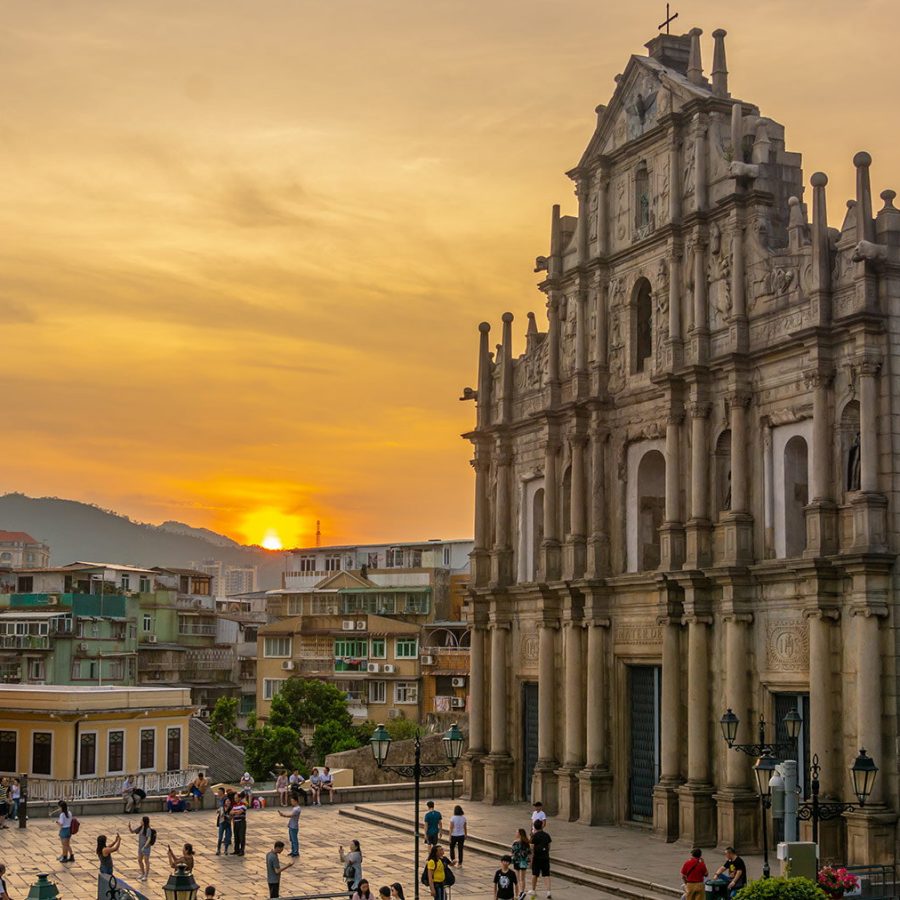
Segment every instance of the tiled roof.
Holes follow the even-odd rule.
[[[27,533],[19,531],[10,531],[0,530],[0,542],[9,543],[16,543],[37,544],[40,543]]]

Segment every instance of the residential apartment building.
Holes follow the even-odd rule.
[[[43,568],[49,566],[50,549],[47,544],[37,540],[27,533],[19,531],[10,531],[0,530],[0,567],[8,567],[15,568],[26,567]]]
[[[209,575],[212,579],[212,596],[221,597],[249,593],[257,591],[258,567],[252,566],[229,565],[220,560],[209,559],[190,563],[192,569]]]
[[[256,712],[257,686],[257,653],[258,629],[268,621],[266,609],[267,591],[256,591],[216,599],[217,623],[217,643],[233,646],[236,658],[233,680],[237,683],[239,692],[238,725],[245,728],[248,716]]]
[[[351,712],[357,720],[405,717],[419,722],[430,715],[451,711],[457,716],[464,711],[468,666],[467,639],[461,609],[472,541],[433,541],[413,543],[297,549],[290,555],[282,589],[268,592],[269,624],[259,627],[257,653],[257,713],[263,721],[268,715],[272,699],[286,679],[294,675],[328,680],[346,693]]]

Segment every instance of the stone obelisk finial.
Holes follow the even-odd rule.
[[[512,341],[512,324],[514,317],[510,311],[502,314],[502,364],[500,376],[500,420],[504,423],[510,422],[512,418],[513,370]]]
[[[551,278],[560,275],[562,271],[562,239],[560,205],[555,203],[552,208],[551,229],[550,256],[548,270],[548,274]]]
[[[698,85],[702,85],[703,77],[701,57],[700,36],[702,35],[702,29],[694,27],[689,33],[690,39],[690,50],[687,74],[688,80],[693,84]]]
[[[812,254],[812,291],[826,291],[830,289],[831,274],[825,188],[828,182],[827,174],[820,172],[816,172],[811,177],[811,183],[813,191]]]
[[[713,94],[717,96],[728,97],[728,89],[725,44],[726,31],[720,28],[713,32],[714,44],[714,51],[712,73]]]
[[[857,170],[856,185],[857,203],[856,207],[857,225],[857,240],[874,242],[875,232],[872,208],[872,199],[869,170],[872,160],[870,154],[865,151],[860,151],[853,157],[853,163]]]
[[[490,408],[491,410],[492,366],[489,347],[489,336],[491,327],[488,322],[479,323],[480,340],[479,344],[478,375],[477,428],[485,428],[491,424]]]

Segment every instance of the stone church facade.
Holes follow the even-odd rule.
[[[717,720],[730,707],[741,719],[738,742],[755,742],[760,715],[768,722],[768,741],[790,708],[804,718],[797,748],[801,771],[818,755],[823,796],[852,800],[849,764],[864,746],[881,769],[870,804],[822,827],[822,856],[874,862],[894,859],[898,802],[897,552],[900,529],[900,215],[888,190],[874,208],[867,152],[855,155],[856,189],[839,230],[826,225],[826,175],[812,174],[807,201],[800,155],[786,149],[783,127],[728,91],[723,30],[715,31],[712,77],[703,75],[699,28],[687,35],[660,35],[648,44],[649,56],[630,59],[578,165],[569,174],[576,186],[577,217],[553,210],[549,255],[536,261],[548,312],[545,332],[530,314],[523,355],[512,357],[512,314],[504,314],[495,353],[490,346],[489,323],[480,326],[478,387],[464,393],[477,404],[477,426],[466,437],[474,446],[476,513],[469,619],[471,627],[470,749],[465,766],[468,795],[494,802],[534,797],[564,818],[590,824],[644,822],[663,838],[751,849],[760,845],[760,812],[749,757],[726,747]]]

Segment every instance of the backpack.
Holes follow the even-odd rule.
[[[157,832],[154,828],[150,828],[149,833],[149,846],[154,846],[157,840]]]
[[[355,881],[355,866],[353,862],[348,861],[344,866],[343,875],[345,881]]]
[[[77,834],[80,828],[80,822],[74,815],[71,819],[70,830],[70,834],[73,835]]]
[[[444,861],[444,860],[440,860],[444,873],[444,886],[453,886],[455,883],[455,877],[450,866]],[[426,863],[421,876],[421,883],[426,886],[429,886],[428,871],[428,864]]]

